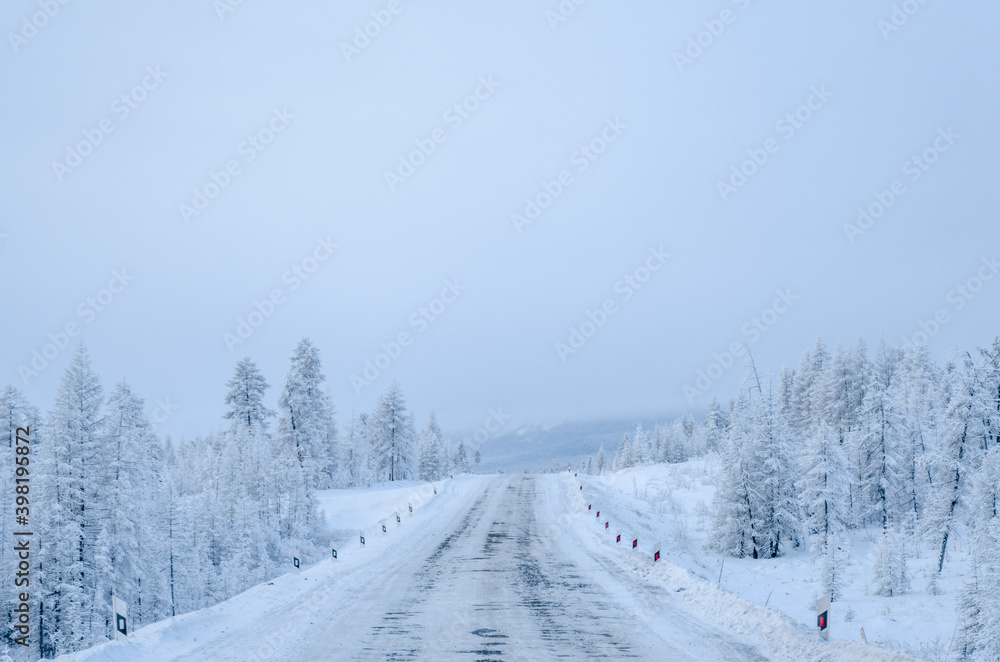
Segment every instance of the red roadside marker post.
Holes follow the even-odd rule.
[[[621,541],[621,529],[617,529],[616,538],[616,543],[620,543]]]
[[[636,532],[633,532],[632,537],[632,549],[636,549],[637,547],[637,542],[638,536]]]

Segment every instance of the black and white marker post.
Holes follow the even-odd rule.
[[[654,563],[660,560],[660,555],[661,545],[659,542],[655,544],[654,549]]]
[[[605,517],[604,522],[604,528],[607,530],[609,530],[609,518],[607,517]]]
[[[636,549],[637,548],[637,544],[638,534],[635,532],[633,532],[632,537],[632,549]]]
[[[332,558],[335,560],[338,558],[336,546],[335,548],[335,541],[331,540],[330,542],[330,546],[332,554]]]
[[[298,550],[292,549],[292,563],[295,574],[299,574],[301,566],[301,558],[299,554]]]
[[[413,508],[411,503],[408,503],[408,507],[409,513],[411,516],[413,512]]]
[[[620,543],[621,541],[621,529],[617,529],[616,538],[616,543]]]
[[[828,594],[817,601],[817,620],[818,636],[821,641],[829,641],[829,612],[832,596]]]
[[[387,535],[387,531],[386,522],[384,519],[380,521],[381,525],[382,533]]]
[[[360,530],[359,534],[360,538],[360,545],[363,546],[365,545],[365,539],[364,532]]]
[[[128,621],[127,606],[125,602],[117,597],[113,595],[112,600],[115,634],[115,641],[123,641],[127,640],[129,632]]]
[[[397,526],[401,526],[401,518],[399,512],[395,512],[395,516],[397,524]]]

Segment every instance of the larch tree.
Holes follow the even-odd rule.
[[[106,561],[110,570],[110,585],[104,586],[105,594],[99,598],[109,604],[112,593],[127,603],[137,625],[153,622],[163,617],[167,609],[166,587],[161,571],[162,542],[159,536],[159,510],[156,503],[161,475],[162,451],[144,412],[144,402],[133,394],[129,385],[123,381],[117,384],[108,399],[105,417],[102,457],[104,461],[98,469],[102,486],[96,507],[101,515],[99,525],[107,537]],[[104,634],[112,635],[109,620]],[[99,614],[103,618],[109,614],[106,609]]]
[[[459,440],[452,462],[452,470],[454,474],[469,473],[469,468],[468,457],[465,446],[464,440]]]
[[[932,463],[938,472],[936,483],[922,528],[939,541],[939,549],[937,567],[939,572],[943,569],[948,543],[956,525],[956,515],[965,507],[970,480],[974,472],[978,456],[980,436],[977,429],[982,421],[975,416],[976,384],[970,373],[973,369],[971,361],[967,359],[964,372],[952,367],[946,370],[944,378],[947,384],[947,403],[941,427],[940,446],[935,451]]]
[[[411,479],[415,474],[416,455],[415,448],[415,434],[411,416],[406,407],[405,399],[397,382],[393,381],[379,399],[371,418],[372,435],[374,446],[377,479],[392,481]]]
[[[43,534],[40,549],[40,561],[44,569],[41,596],[41,627],[45,632],[41,654],[51,656],[81,648],[93,641],[91,614],[95,599],[94,564],[95,545],[100,532],[94,510],[95,492],[100,487],[99,476],[102,429],[102,386],[92,368],[89,353],[79,344],[61,380],[54,405],[46,424],[46,439],[43,443],[42,466],[45,473],[42,521]]]
[[[325,381],[318,349],[307,339],[302,339],[297,345],[291,358],[291,364],[285,384],[278,401],[279,415],[277,433],[278,446],[291,446],[297,462],[309,479],[310,485],[325,489],[332,486],[338,470],[337,432],[334,420],[334,410],[323,387]]]
[[[38,410],[29,404],[19,389],[8,385],[0,391],[0,447],[0,473],[4,478],[0,483],[0,532],[4,541],[10,541],[11,526],[15,523],[15,481],[9,478],[15,475],[16,466],[24,466],[29,479],[38,473],[38,468],[30,465],[30,453],[37,453],[43,436]],[[3,619],[0,630],[4,641],[11,641],[17,634],[13,629],[16,592],[14,584],[15,568],[18,559],[10,544],[1,544],[0,549],[0,613]],[[28,440],[28,460],[21,460],[16,451],[18,428],[27,428],[28,435],[20,434]],[[37,641],[29,641],[31,653],[37,653]],[[37,618],[37,607],[33,607],[32,619]]]

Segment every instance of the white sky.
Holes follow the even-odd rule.
[[[244,2],[221,21],[211,1],[68,3],[34,33],[23,24],[42,8],[35,1],[9,0],[0,11],[1,160],[2,379],[21,387],[35,404],[47,411],[71,352],[64,348],[33,378],[18,373],[67,323],[76,323],[106,387],[125,376],[152,407],[157,399],[178,405],[159,430],[192,437],[220,426],[226,382],[243,354],[256,359],[278,395],[296,340],[307,335],[319,346],[341,423],[353,408],[366,411],[392,378],[399,379],[421,426],[431,406],[446,429],[474,429],[499,405],[517,422],[702,410],[713,393],[728,399],[743,379],[738,365],[690,404],[681,390],[734,341],[749,340],[759,367],[791,366],[819,334],[830,344],[910,336],[941,308],[949,317],[929,342],[935,356],[988,343],[998,331],[999,278],[960,305],[952,289],[976,275],[981,259],[998,254],[997,4],[927,2],[886,38],[878,26],[893,12],[893,2],[586,2],[553,29],[545,16],[558,2],[399,3],[402,9],[349,63],[340,47],[389,3]],[[565,169],[573,179],[541,217],[518,233],[510,218]],[[851,244],[842,228],[897,179],[905,189],[881,218]],[[222,338],[277,288],[285,302],[233,353]],[[241,170],[205,210],[185,223],[179,209],[232,159]],[[371,385],[357,394],[349,380],[403,331],[413,340]],[[740,189],[723,200],[716,184],[769,139],[777,150]],[[615,304],[606,324],[564,363],[555,349],[608,298]],[[392,192],[383,175],[438,128],[446,139]],[[104,121],[115,129],[60,182],[52,165]],[[282,274],[312,254],[319,236],[340,245],[295,291]],[[629,300],[617,282],[661,247],[672,256]],[[673,57],[725,10],[729,25],[681,72]],[[449,278],[467,289],[421,332],[410,316],[439,295]],[[759,339],[741,329],[773,303],[780,288],[800,297]],[[959,136],[915,182],[904,165],[950,127]],[[582,173],[573,155],[618,117],[624,129]],[[808,100],[814,87],[832,93],[791,136],[776,123]],[[444,113],[476,90],[481,76],[500,84],[459,124]],[[81,310],[123,268],[135,279],[100,313]],[[277,107],[294,116],[261,152],[240,144],[269,124]],[[150,88],[126,115],[122,101],[144,78]],[[165,73],[161,82],[147,76],[147,66]]]

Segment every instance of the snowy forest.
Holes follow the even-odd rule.
[[[937,595],[937,579],[948,560],[949,541],[964,536],[972,550],[968,581],[958,595],[959,623],[953,644],[963,659],[1000,660],[1000,627],[989,611],[1000,592],[1000,336],[990,347],[955,355],[943,366],[933,363],[922,344],[896,348],[881,342],[872,357],[863,339],[852,348],[836,347],[831,354],[821,340],[802,356],[795,370],[783,369],[774,384],[751,367],[745,387],[724,409],[714,399],[701,426],[689,415],[649,432],[640,428],[625,437],[614,458],[606,458],[603,448],[580,468],[594,474],[650,463],[679,462],[709,452],[718,453],[724,470],[715,497],[711,547],[731,557],[773,558],[794,547],[805,546],[816,555],[823,589],[837,599],[841,587],[839,573],[849,552],[849,533],[863,530],[876,538],[873,580],[879,596],[894,596],[914,589]],[[926,586],[912,587],[906,561],[910,550],[921,544],[934,550],[937,573],[932,573]]]
[[[303,339],[294,350],[288,375],[278,398],[278,412],[263,405],[269,384],[250,358],[242,359],[220,395],[228,428],[177,444],[154,433],[142,399],[123,381],[106,392],[83,345],[78,347],[61,381],[54,406],[44,417],[11,385],[0,392],[0,404],[9,451],[0,454],[3,476],[13,476],[17,427],[30,426],[30,454],[32,549],[32,655],[49,658],[112,639],[111,594],[125,601],[135,627],[215,604],[287,571],[293,548],[308,563],[327,556],[329,537],[314,494],[317,488],[367,486],[376,482],[417,479],[432,480],[469,469],[463,442],[451,451],[432,412],[425,430],[419,434],[398,383],[390,384],[371,413],[352,416],[343,437],[337,430],[334,407],[322,385],[325,380],[317,348]],[[9,543],[0,547],[0,590],[5,641],[13,641],[16,554]],[[3,539],[9,542],[15,501],[13,481],[4,479],[0,497]]]
[[[338,430],[318,351],[308,339],[297,345],[274,412],[263,404],[270,385],[249,357],[238,362],[230,381],[219,389],[225,424],[219,431],[178,443],[155,435],[142,399],[124,381],[105,391],[83,346],[77,347],[50,411],[43,416],[12,386],[0,393],[8,445],[0,471],[12,475],[16,428],[31,425],[32,528],[35,559],[31,589],[35,600],[33,655],[50,657],[111,639],[111,594],[127,602],[136,627],[215,604],[287,571],[293,548],[309,563],[326,556],[329,537],[314,491],[402,480],[435,480],[469,470],[464,442],[452,448],[431,412],[421,433],[397,383],[390,384],[370,413],[352,414],[344,430]],[[724,407],[713,399],[700,422],[690,413],[646,431],[640,426],[609,457],[603,449],[572,469],[594,475],[651,463],[677,463],[711,453],[719,459],[723,473],[715,497],[710,547],[720,554],[744,558],[775,558],[795,547],[814,553],[823,588],[838,598],[842,565],[852,532],[867,531],[878,543],[873,577],[879,595],[890,596],[917,590],[937,594],[935,574],[925,586],[912,587],[906,559],[916,544],[932,547],[939,573],[949,561],[949,542],[960,536],[973,548],[968,578],[958,597],[959,623],[955,644],[965,659],[1000,659],[1000,628],[985,609],[1000,593],[1000,340],[936,364],[921,344],[897,348],[881,343],[872,355],[864,341],[829,351],[821,340],[774,380],[750,368],[743,390]],[[5,544],[0,571],[6,636],[13,638],[14,552]],[[13,520],[14,486],[4,480],[1,502],[4,539]]]

